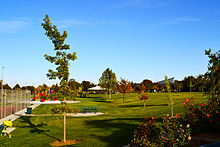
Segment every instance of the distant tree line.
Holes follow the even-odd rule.
[[[195,77],[193,76],[189,76],[185,77],[182,81],[175,80],[174,83],[170,83],[170,87],[172,92],[204,92],[208,90],[209,86],[209,80],[204,73],[204,75],[199,75]],[[143,84],[144,85],[146,89],[145,92],[151,92],[158,91],[156,92],[162,91],[160,92],[167,91],[165,86],[157,82],[155,82],[155,83],[148,79],[144,79],[141,83],[138,83],[130,82],[131,85],[133,90],[132,92],[136,92],[140,91],[141,84]],[[43,84],[35,88],[34,86],[24,86],[22,87],[18,84],[17,83],[14,87],[10,87],[8,84],[4,84],[3,87],[3,89],[15,90],[30,90],[33,94],[35,90],[36,89],[40,87],[44,91],[48,89],[54,89],[55,92],[58,92],[60,88],[61,87],[57,84],[54,84],[50,87],[45,84]],[[83,81],[80,83],[75,80],[73,78],[69,80],[68,83],[69,86],[72,91],[76,91],[80,89],[81,87],[82,91],[88,91],[89,88],[96,86],[95,84],[89,81]],[[114,85],[110,86],[113,87],[111,91],[114,93],[120,91],[117,85],[117,82],[113,82]],[[104,87],[105,87],[103,84],[101,85]],[[109,86],[107,89],[108,89],[109,92]]]

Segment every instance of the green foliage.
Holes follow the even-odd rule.
[[[165,77],[166,89],[168,93],[168,103],[171,108],[171,114],[173,117],[173,107],[174,103],[173,98],[171,94],[171,89],[169,83],[168,78],[166,75]]]
[[[86,97],[86,93],[87,92],[83,91],[82,87],[79,87],[78,91],[78,95],[79,94],[81,98],[85,98]]]
[[[67,37],[67,33],[65,30],[62,35],[60,33],[55,25],[52,25],[48,15],[47,14],[44,20],[44,23],[41,24],[45,30],[46,31],[45,35],[51,40],[54,45],[54,51],[56,51],[56,55],[54,56],[50,56],[46,54],[44,56],[46,60],[50,62],[55,64],[57,66],[56,71],[54,71],[51,69],[49,69],[47,76],[50,79],[55,79],[58,77],[59,80],[64,81],[68,81],[69,75],[69,62],[70,60],[74,61],[77,58],[76,53],[77,52],[71,53],[67,53],[67,50],[71,49],[69,48],[71,47],[67,44],[64,44],[64,42]]]
[[[208,86],[208,90],[206,90],[206,92],[210,99],[211,100],[219,104],[220,106],[220,50],[219,50],[215,53],[211,53],[211,49],[207,50],[205,50],[205,53],[209,58],[208,70],[206,74],[205,74],[208,79],[207,86]]]
[[[96,86],[94,84],[89,82],[90,81],[82,81],[81,85],[83,89],[83,91],[88,91],[88,87],[89,88]]]
[[[52,108],[51,111],[52,114],[60,114],[61,115],[65,113],[76,113],[80,112],[80,108],[71,108],[66,102],[62,102],[61,105],[58,105]]]
[[[68,84],[71,91],[73,91],[74,98],[75,97],[79,96],[78,95],[77,89],[78,90],[80,86],[80,83],[76,82],[75,79],[70,79],[69,82],[69,84]]]
[[[99,85],[104,88],[108,89],[109,94],[109,98],[111,98],[110,90],[112,90],[116,89],[117,82],[116,75],[113,71],[108,68],[102,73],[102,75],[99,80]]]

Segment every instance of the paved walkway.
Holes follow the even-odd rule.
[[[2,124],[5,120],[9,120],[13,121],[20,117],[21,116],[26,114],[27,108],[24,109],[19,111],[14,114],[12,114],[2,119],[0,119],[0,124]],[[13,127],[11,128],[7,128],[4,132],[10,133],[11,132],[16,128]],[[39,106],[41,104],[35,104],[31,106],[32,108],[33,109]]]
[[[23,109],[19,111],[14,114],[12,114],[4,118],[0,119],[0,124],[2,124],[5,120],[9,120],[13,121],[20,117],[21,116],[25,114],[26,114],[27,110],[27,108]],[[41,104],[33,104],[35,105],[31,105],[32,109],[32,110],[39,106]]]
[[[67,116],[79,117],[84,116],[92,116],[101,115],[105,113],[99,112],[96,113],[92,112],[88,112],[86,113],[75,113],[77,114],[71,113],[67,113]],[[19,115],[22,116],[56,116],[59,114],[21,114],[23,115]]]
[[[59,104],[62,102],[58,100],[56,101],[46,101],[42,102],[38,101],[32,101],[29,103],[34,104]],[[64,101],[67,103],[80,103],[80,101]]]

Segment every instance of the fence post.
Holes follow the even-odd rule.
[[[1,118],[3,118],[3,88],[1,91]]]
[[[5,90],[5,96],[4,94],[5,98],[5,105],[4,109],[5,109],[4,113],[4,117],[6,117],[6,103],[7,105],[6,97],[7,93],[6,92],[6,88]]]

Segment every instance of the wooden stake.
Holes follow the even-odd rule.
[[[66,142],[66,113],[64,111],[64,142]]]

